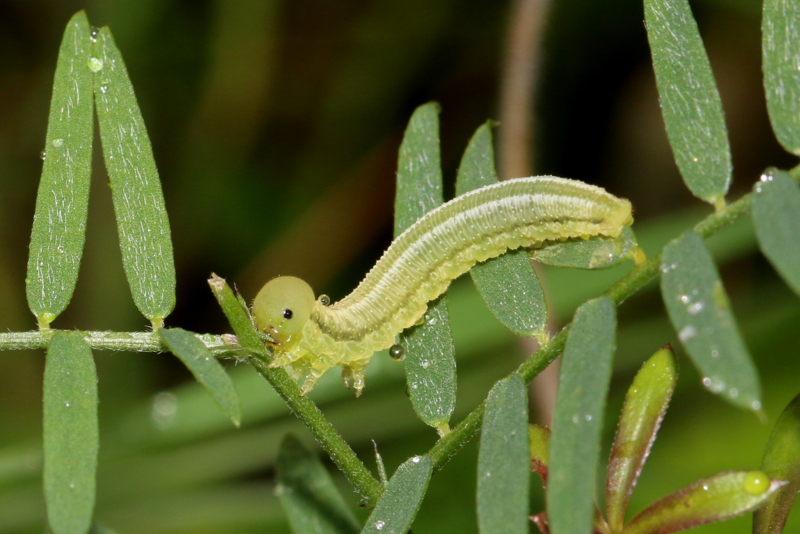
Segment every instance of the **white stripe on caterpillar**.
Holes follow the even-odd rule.
[[[327,297],[316,300],[310,286],[298,278],[284,276],[273,279],[260,290],[253,303],[253,315],[256,326],[271,337],[276,356],[271,366],[287,366],[295,378],[305,377],[302,393],[310,391],[320,376],[333,366],[342,365],[345,386],[352,382],[358,396],[364,386],[364,368],[374,352],[391,347],[397,334],[420,321],[427,309],[427,303],[445,292],[450,282],[478,263],[520,247],[538,247],[546,242],[603,235],[616,238],[633,221],[630,202],[607,193],[604,189],[578,181],[547,176],[509,180],[471,191],[432,210],[398,236],[356,289],[341,301],[327,306]]]

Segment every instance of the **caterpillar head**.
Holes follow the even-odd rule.
[[[256,326],[271,337],[279,347],[285,349],[299,338],[304,326],[309,319],[315,302],[313,290],[306,282],[298,278],[289,276],[281,276],[271,280],[265,284],[254,299],[252,311]]]

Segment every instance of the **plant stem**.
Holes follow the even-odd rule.
[[[101,350],[142,352],[167,352],[168,350],[161,342],[156,332],[121,332],[99,331],[83,331],[85,341],[94,349]],[[57,329],[44,329],[36,331],[0,333],[0,350],[18,350],[46,348]],[[235,352],[237,348],[226,343],[224,336],[207,334],[195,334],[214,354],[219,354]]]
[[[262,358],[254,357],[248,360],[283,399],[294,414],[301,419],[323,448],[361,496],[365,506],[374,507],[383,491],[382,486],[359,459],[353,450],[325,417],[313,401],[302,395],[299,387],[283,368],[270,368]]]

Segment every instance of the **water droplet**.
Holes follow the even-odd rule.
[[[40,153],[40,157],[43,161],[46,160],[47,153],[46,150],[42,150]]]
[[[761,182],[768,182],[772,181],[774,177],[770,174],[766,173],[763,173],[759,178]]]
[[[688,295],[684,295],[681,295],[678,297],[681,303],[686,304],[690,303],[691,301],[691,297]]]
[[[420,366],[424,369],[427,369],[430,364],[428,360],[424,360],[420,362]]]
[[[574,424],[578,424],[579,420],[579,417],[576,415],[575,414],[572,418],[573,425]]]
[[[403,359],[404,353],[404,349],[400,344],[395,344],[390,347],[389,352],[390,357],[398,361]]]
[[[713,393],[720,393],[726,389],[726,384],[721,378],[717,377],[704,377],[702,380],[703,385]]]
[[[761,402],[756,400],[751,403],[751,409],[755,411],[761,410],[762,406]]]
[[[60,246],[57,246],[57,251],[60,255],[61,254],[65,253],[65,249],[62,245],[58,245]]]
[[[732,398],[736,398],[739,396],[739,392],[738,388],[730,388],[728,391],[729,396]]]
[[[164,430],[174,425],[177,415],[177,397],[173,394],[169,392],[160,392],[154,397],[151,412],[151,417],[154,423],[159,429]]]
[[[771,482],[768,476],[763,471],[750,471],[745,475],[744,486],[745,491],[751,495],[756,496],[763,494],[770,489]]]
[[[378,530],[382,530],[385,526],[386,523],[384,521],[380,520],[375,522],[375,528]]]
[[[709,490],[709,486],[707,485],[703,485],[702,488],[704,491],[708,491]]]
[[[57,139],[53,139],[51,143],[53,147],[57,148],[62,146],[64,142],[63,138],[55,138]]]
[[[715,348],[711,350],[710,355],[713,358],[718,358],[719,356],[719,350]]]
[[[90,70],[95,73],[99,72],[103,67],[103,61],[99,59],[94,57],[90,57],[87,63]]]
[[[687,311],[692,315],[696,315],[701,312],[704,308],[704,305],[702,301],[689,305]]]
[[[65,402],[65,407],[70,407],[70,403],[69,402]]]
[[[678,334],[679,339],[682,343],[686,343],[695,337],[698,333],[697,328],[692,325],[688,325],[681,329],[681,330]]]
[[[592,421],[592,416],[587,414],[587,415],[584,416],[584,418],[588,423],[588,421]]]
[[[109,86],[107,85],[101,85],[99,88],[102,94],[107,94],[109,90]]]
[[[419,463],[421,459],[419,456],[415,456],[413,457],[412,458],[412,462],[415,463]]]
[[[76,487],[76,484],[74,483],[70,483],[69,486],[72,490],[73,489]]]
[[[92,42],[97,42],[97,38],[99,33],[99,28],[95,27],[91,27],[90,34],[90,38]]]
[[[318,298],[319,302],[324,306],[329,306],[331,302],[331,300],[329,296],[325,294],[321,294]]]

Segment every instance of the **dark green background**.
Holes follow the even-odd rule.
[[[390,242],[396,153],[405,124],[415,107],[432,99],[441,103],[442,158],[449,196],[460,155],[473,131],[488,118],[496,119],[510,2],[457,0],[221,1],[205,2],[146,0],[64,2],[0,1],[0,300],[0,330],[23,331],[36,326],[25,302],[25,265],[57,50],[65,24],[74,11],[85,9],[94,26],[109,24],[125,58],[153,144],[172,225],[178,275],[178,302],[166,325],[222,334],[227,328],[204,280],[215,271],[251,298],[263,282],[278,274],[296,274],[336,300],[349,292]],[[236,432],[171,355],[96,353],[99,377],[101,436],[97,519],[120,532],[281,532],[287,529],[273,493],[273,461],[282,433],[292,428],[309,445],[310,436],[283,409],[269,416],[254,408],[268,402],[268,387],[243,366],[231,367],[244,402],[243,429]],[[681,182],[667,144],[650,65],[641,4],[635,0],[554,0],[542,51],[532,153],[536,174],[553,174],[598,184],[634,202],[637,231],[650,254],[711,209],[691,197]],[[722,470],[756,468],[770,427],[784,405],[800,390],[796,335],[800,303],[758,253],[748,221],[713,240],[726,288],[762,378],[768,425],[726,404],[701,388],[697,374],[683,357],[678,390],[631,506],[636,511],[660,496]],[[780,150],[769,129],[760,79],[760,4],[754,0],[702,0],[693,4],[719,85],[732,144],[734,167],[733,198],[746,191],[766,165],[793,166],[794,159]],[[10,352],[0,355],[0,532],[42,532],[44,517],[40,472],[42,352]],[[97,148],[85,257],[73,302],[52,326],[93,330],[142,330],[148,322],[134,308],[124,278],[104,168]],[[409,455],[425,453],[436,433],[415,419],[400,379],[369,380],[359,400],[343,392],[322,407],[370,466],[374,438],[391,472]],[[482,306],[467,279],[454,284],[451,303],[459,360],[460,385],[456,421],[485,397],[492,384],[517,366],[523,351]],[[624,390],[638,365],[663,344],[675,340],[653,285],[620,308],[618,346],[606,436],[609,441]],[[474,532],[475,443],[433,478],[414,532]],[[629,265],[604,274],[547,269],[548,294],[561,325],[581,301],[597,295]],[[152,416],[154,399],[177,401],[177,414],[159,428]],[[747,532],[749,518],[696,532]],[[532,514],[542,508],[539,490],[533,492]],[[186,421],[196,422],[197,432],[178,433]],[[344,495],[355,505],[355,497],[339,476]],[[402,375],[400,364],[388,365],[394,378]]]

